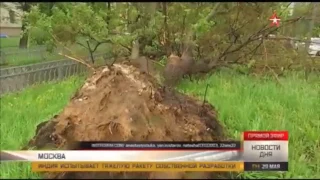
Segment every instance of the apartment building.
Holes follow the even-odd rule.
[[[22,12],[19,8],[18,10],[16,3],[11,3],[1,2],[0,5],[0,34],[3,34],[9,36],[20,36],[21,30],[21,22]]]

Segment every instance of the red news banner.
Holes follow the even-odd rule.
[[[276,140],[283,141],[288,141],[288,131],[248,131],[244,132],[244,141],[278,141]]]
[[[288,131],[247,131],[243,133],[243,146],[244,170],[247,171],[288,171],[288,141],[289,135]]]

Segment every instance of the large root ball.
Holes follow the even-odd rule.
[[[27,148],[35,147],[37,149],[77,149],[75,141],[204,141],[225,140],[221,125],[218,123],[216,112],[213,106],[183,94],[171,89],[164,89],[149,75],[141,72],[132,66],[121,64],[114,64],[111,69],[106,67],[102,68],[86,81],[82,88],[79,89],[61,113],[50,120],[42,123],[38,125],[36,135],[29,143]],[[177,178],[181,179],[190,178],[223,178],[228,173],[192,172],[118,172],[66,172],[62,173],[44,173],[45,178],[94,179],[151,178]]]

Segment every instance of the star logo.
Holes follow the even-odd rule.
[[[271,21],[271,26],[275,26],[279,27],[280,23],[280,19],[281,20],[277,15],[275,11],[272,16],[271,16],[269,20]]]

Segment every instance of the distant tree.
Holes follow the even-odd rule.
[[[10,23],[14,23],[12,24],[16,23],[16,15],[15,11],[14,11],[10,9],[9,12]]]
[[[17,9],[20,9],[22,12],[21,20],[22,22],[22,26],[21,28],[22,34],[20,38],[19,44],[19,48],[26,48],[28,47],[29,37],[29,32],[27,28],[28,21],[27,20],[26,16],[29,12],[30,11],[32,6],[35,5],[39,4],[41,11],[41,12],[49,14],[51,13],[51,10],[54,4],[54,2],[44,3],[40,3],[22,2],[17,2],[19,3],[15,3]]]
[[[18,2],[19,6],[16,7],[20,9],[21,9],[23,13],[22,20],[22,26],[21,28],[22,34],[20,38],[19,44],[19,48],[27,48],[28,46],[28,42],[29,36],[26,26],[27,28],[27,21],[25,17],[25,15],[29,12],[31,7],[31,3],[23,2]]]
[[[34,41],[39,41],[39,39],[44,42],[53,47],[56,45],[55,39],[66,46],[73,44],[78,44],[88,50],[91,56],[92,63],[94,63],[94,59],[93,54],[101,44],[109,42],[107,39],[109,33],[108,26],[106,20],[107,15],[108,11],[106,6],[102,7],[100,6],[95,8],[87,3],[57,3],[52,6],[51,11],[43,11],[42,5],[34,6],[32,9],[28,17],[28,21],[29,25],[28,28]],[[41,31],[44,35],[40,37],[36,35]]]

